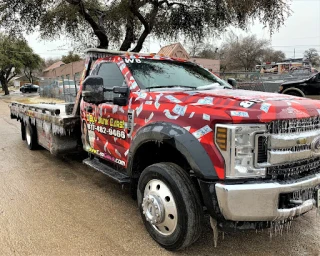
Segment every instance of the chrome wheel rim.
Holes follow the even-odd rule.
[[[27,144],[30,145],[31,143],[31,135],[29,127],[27,127],[26,130],[26,136]]]
[[[172,234],[175,230],[177,226],[178,217],[176,203],[171,191],[167,185],[160,180],[154,179],[149,181],[145,187],[143,200],[142,205],[143,213],[145,217],[146,221],[148,221],[156,231],[163,235],[167,236]]]

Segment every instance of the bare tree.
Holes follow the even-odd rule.
[[[320,65],[320,58],[319,54],[315,48],[311,48],[307,50],[304,52],[304,56],[307,60],[311,61],[310,62],[313,66],[317,66]]]
[[[261,57],[261,63],[266,62],[280,62],[284,60],[286,58],[285,53],[279,50],[275,50],[271,48],[268,48],[264,50],[264,54]]]
[[[194,57],[198,56],[199,52],[201,52],[203,50],[204,44],[203,42],[199,41],[192,40],[191,42],[187,42],[186,47],[187,50],[190,56]]]
[[[229,33],[225,41],[222,45],[221,50],[221,63],[225,70],[233,71],[237,70],[248,71],[252,71],[256,64],[260,63],[261,58],[270,44],[270,42],[264,39],[259,39],[254,35],[243,37],[238,36],[233,33]]]

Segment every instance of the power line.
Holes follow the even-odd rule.
[[[320,45],[291,45],[281,46],[277,46],[271,45],[274,47],[285,47],[283,48],[288,47],[320,47]]]

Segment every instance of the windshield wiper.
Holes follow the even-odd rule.
[[[155,86],[147,87],[147,89],[151,89],[162,88],[176,88],[174,87],[185,88],[196,89],[197,87],[192,86],[188,86],[174,85],[165,85],[161,86]]]
[[[222,85],[221,85],[218,83],[213,83],[211,84],[197,87],[196,89],[198,90],[202,90],[217,89],[221,89]]]

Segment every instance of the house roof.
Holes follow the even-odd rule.
[[[17,76],[12,79],[12,81],[25,81],[29,79],[24,75],[20,76]],[[41,78],[34,76],[33,77],[34,80],[38,80]]]
[[[50,66],[44,70],[42,71],[44,72],[57,68],[63,65],[65,65],[65,63],[61,61],[59,61],[55,63]]]
[[[179,42],[177,43],[172,44],[162,47],[158,53],[158,55],[162,54],[166,56],[173,57],[181,57],[176,55],[178,52],[183,55],[181,58],[185,58],[189,59],[190,57],[189,55],[182,45]]]

